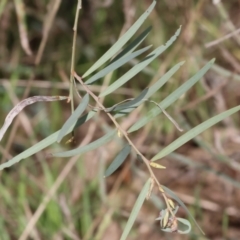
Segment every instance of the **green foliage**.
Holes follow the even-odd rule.
[[[172,45],[172,44],[176,39],[180,33],[181,29],[181,26],[176,32],[169,40],[166,44],[159,47],[146,56],[146,58],[136,65],[126,73],[117,80],[100,94],[100,97],[103,97],[111,93],[120,87],[132,78],[138,73],[141,71],[155,59],[161,54],[169,47]]]
[[[189,90],[196,82],[200,80],[203,76],[211,67],[214,62],[214,59],[209,62],[198,72],[181,86],[173,92],[167,97],[164,100],[159,103],[163,109],[165,109],[173,103]],[[130,133],[139,129],[145,125],[163,111],[157,107],[155,107],[147,113],[146,116],[145,116],[136,122],[128,131]]]
[[[172,191],[165,186],[162,186],[162,187],[166,193],[168,193],[171,197],[172,198],[181,206],[184,208],[184,209],[192,219],[195,223],[201,232],[204,234],[204,233],[200,227],[197,223],[193,216],[192,216],[190,212],[185,205],[177,195]]]
[[[137,57],[148,50],[152,46],[149,46],[135,52],[129,54],[120,58],[119,59],[114,61],[107,66],[107,67],[102,70],[98,72],[84,83],[88,84],[91,84],[101,78],[105,76],[109,73],[117,69],[126,63],[133,59]]]
[[[153,1],[153,2],[147,10],[131,27],[106,53],[84,74],[83,77],[84,78],[93,72],[97,69],[103,64],[115,55],[124,45],[136,32],[138,30],[149,15],[153,9],[156,4],[156,1]]]
[[[89,96],[87,93],[83,98],[81,102],[76,109],[72,114],[71,116],[65,123],[61,129],[58,136],[57,141],[58,142],[60,142],[65,135],[67,134],[68,130],[73,128],[77,122],[78,119],[85,110],[87,108],[89,101]]]
[[[116,135],[116,131],[115,129],[110,131],[107,134],[95,141],[85,146],[81,147],[68,151],[60,153],[55,153],[50,156],[54,157],[70,157],[76,155],[82,154],[92,150],[96,149],[112,140]]]
[[[151,86],[147,89],[145,89],[140,93],[138,97],[135,98],[135,101],[131,101],[130,103],[132,103],[134,102],[130,108],[125,107],[124,111],[120,112],[122,113],[118,113],[113,117],[117,118],[123,116],[127,113],[129,113],[132,111],[142,103],[145,101],[140,97],[143,95],[145,96],[142,96],[146,99],[148,99],[162,87],[173,75],[184,63],[185,62],[180,62],[173,67],[159,79]],[[130,132],[130,130],[127,131]],[[146,96],[145,94],[146,91]]]
[[[146,56],[104,90],[101,91],[98,97],[86,86],[91,84],[113,72],[142,54],[149,50],[150,46],[134,51],[143,41],[147,36],[151,28],[148,28],[131,43],[123,49],[124,46],[134,35],[142,25],[156,5],[156,1],[153,1],[151,5],[145,12],[111,48],[91,67],[82,76],[78,76],[73,70],[71,73],[71,79],[75,78],[79,81],[82,88],[86,93],[79,104],[76,110],[72,109],[72,113],[60,130],[50,135],[41,141],[4,163],[0,164],[0,170],[10,167],[22,160],[28,158],[55,143],[59,143],[64,136],[68,135],[94,117],[97,111],[104,111],[115,126],[105,129],[103,136],[84,146],[80,146],[72,150],[61,152],[52,153],[47,156],[63,158],[67,157],[78,156],[103,146],[114,139],[121,138],[125,145],[117,155],[108,168],[105,173],[105,177],[109,176],[114,172],[122,165],[129,154],[133,151],[136,155],[140,157],[148,169],[150,177],[146,182],[141,191],[134,205],[126,225],[121,236],[121,240],[126,239],[146,198],[150,199],[153,189],[157,187],[166,204],[166,209],[162,210],[159,218],[161,230],[167,232],[177,232],[181,234],[188,234],[191,230],[191,225],[189,221],[185,219],[176,217],[178,206],[176,207],[168,195],[176,201],[189,215],[201,231],[202,231],[198,224],[182,201],[168,188],[160,184],[151,167],[160,168],[163,166],[151,163],[132,142],[128,135],[144,126],[163,112],[171,122],[176,122],[163,110],[170,106],[200,80],[209,69],[214,66],[215,71],[220,71],[218,67],[214,64],[214,58],[210,61],[192,77],[170,94],[140,119],[133,124],[126,132],[116,120],[117,118],[125,116],[147,101],[155,103],[151,98],[179,69],[185,62],[180,62],[174,66],[149,87],[144,89],[137,97],[125,100],[116,104],[111,107],[105,108],[99,99],[104,97],[117,90],[126,83],[143,70],[175,42],[181,31],[181,26],[165,44],[158,47]],[[212,126],[240,110],[240,106],[235,107],[209,119],[190,130],[171,143],[154,156],[151,161],[157,160],[170,154],[188,141],[196,137],[201,133]],[[57,231],[62,225],[61,213],[54,201],[50,201],[46,208],[45,216],[49,225]],[[90,210],[90,194],[87,189],[83,194],[83,203],[85,207],[83,212],[84,218],[81,222],[82,228],[82,232],[86,234],[92,219],[88,217]],[[26,197],[26,189],[24,184],[18,184],[19,201],[21,204]],[[47,185],[51,186],[54,178],[48,168],[43,165],[46,177],[49,180]],[[73,89],[73,80],[71,83],[69,100],[73,103],[73,95],[72,91],[78,89]],[[3,189],[2,194],[6,200],[11,201],[11,197]],[[90,96],[95,100],[97,107],[93,107],[89,104]],[[188,228],[184,230],[179,229],[176,222],[180,222]],[[4,229],[4,221],[0,217],[0,230]],[[26,105],[33,104],[28,102],[16,113],[18,114]],[[96,71],[96,73],[85,81],[85,78]],[[72,66],[74,71],[74,52],[72,60]],[[82,116],[82,115],[89,108],[93,109]],[[101,70],[99,68],[104,64],[108,65]],[[7,128],[3,129],[1,136],[2,137]],[[0,15],[2,11],[3,3],[0,7]],[[73,43],[73,51],[76,47]],[[38,98],[44,98],[44,96],[38,96]]]
[[[150,187],[151,181],[149,178],[143,187],[134,205],[128,220],[121,237],[120,240],[125,240],[127,237],[139,212],[143,204],[145,199],[146,199],[147,195],[148,192]]]
[[[126,158],[129,154],[131,150],[131,146],[127,144],[119,153],[116,157],[112,162],[108,168],[105,173],[105,176],[103,177],[107,177],[109,176],[117,170],[123,163]]]
[[[161,158],[167,155],[175,150],[181,146],[188,141],[192,139],[210,127],[223,120],[224,119],[240,110],[240,106],[237,106],[218,115],[200,124],[183,135],[170,144],[165,148],[157,154],[152,158],[152,161],[156,161],[156,160]]]
[[[45,148],[49,146],[57,141],[57,138],[60,132],[60,130],[52,134],[38,143],[29,148],[18,155],[14,157],[6,162],[0,165],[0,170],[10,167],[20,161],[29,157]],[[78,127],[83,124],[89,120],[93,117],[95,113],[94,111],[91,111],[89,112],[78,120],[75,126],[73,126],[65,133],[67,134],[71,132],[74,129]]]

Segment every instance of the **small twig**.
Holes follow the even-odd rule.
[[[173,124],[180,132],[184,131],[172,117],[160,106],[161,105],[152,100],[145,99],[143,100],[148,101],[155,104],[156,106],[160,108],[160,109],[164,114]]]
[[[205,43],[205,48],[209,48],[222,42],[240,33],[240,28],[220,38],[210,42],[206,44]]]
[[[74,72],[75,66],[75,57],[76,47],[77,31],[77,27],[79,16],[80,9],[82,8],[82,0],[78,0],[77,8],[76,11],[74,24],[73,31],[73,37],[72,54],[71,61],[70,78],[69,93],[68,102],[71,102],[71,111],[73,114],[74,110],[74,102],[73,97],[74,99],[73,93],[74,83],[74,79],[72,73]],[[72,132],[72,138],[74,138],[74,129]]]
[[[70,80],[69,97],[69,101],[71,101],[71,109],[73,113],[74,111],[74,106],[73,95],[73,91],[74,83],[73,74],[75,67],[75,59],[76,45],[77,31],[77,27],[79,16],[80,9],[82,8],[82,0],[78,0],[78,4],[77,6],[75,18],[73,30],[74,32],[73,37],[72,54],[71,63],[70,76]]]
[[[85,90],[96,102],[99,106],[99,107],[103,109],[108,116],[112,121],[122,136],[124,136],[127,141],[132,147],[138,155],[140,155],[148,170],[150,174],[150,175],[154,180],[160,189],[162,189],[161,185],[155,175],[149,163],[151,162],[143,155],[142,154],[134,144],[128,136],[127,132],[123,129],[122,128],[115,119],[107,110],[99,100],[97,96],[93,93],[90,90],[87,85],[84,84],[81,77],[74,73],[74,77],[78,80]],[[167,200],[169,200],[163,191],[160,191],[166,203],[168,209],[170,213],[174,216],[174,214]]]
[[[54,89],[69,89],[69,82],[52,82],[40,79],[35,79],[34,77],[34,81],[31,82],[31,87],[39,89],[40,88],[44,89],[46,88],[48,89],[54,87]],[[126,96],[126,95],[131,97],[133,94],[133,92],[128,88],[120,88],[114,92],[117,94],[118,94]],[[15,85],[17,87],[23,87],[24,89],[29,86],[30,83],[26,80],[28,79],[18,79],[18,80]],[[91,90],[94,92],[98,93],[101,91],[105,90],[107,87],[105,86],[91,85]],[[7,82],[10,82],[10,80],[6,78],[0,78],[0,86]],[[78,90],[82,90],[82,86],[79,85],[77,88]]]
[[[25,10],[25,6],[23,1],[21,0],[15,0],[14,2],[17,16],[18,24],[20,39],[21,44],[23,49],[28,56],[32,55],[32,51],[30,47],[27,30],[26,17]]]
[[[46,16],[45,15],[45,19],[43,29],[43,37],[40,44],[35,61],[35,65],[38,65],[40,62],[42,58],[43,52],[45,48],[49,35],[50,31],[54,21],[56,15],[61,3],[61,0],[52,0],[50,3],[50,7]]]
[[[214,6],[215,4],[217,11],[218,9],[219,14],[224,21],[224,24],[229,31],[235,31],[236,29],[236,28],[231,19],[228,13],[228,12],[223,4],[221,0],[213,0]],[[235,35],[233,35],[233,37],[238,44],[239,46],[240,44],[240,40],[239,36]]]
[[[73,81],[75,89],[76,92],[79,98],[82,99],[82,98],[78,91],[75,79],[74,77]],[[88,103],[88,107],[90,107],[93,111],[102,110],[104,110],[93,106],[89,104]]]

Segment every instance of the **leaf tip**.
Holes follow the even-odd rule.
[[[178,64],[181,66],[184,64],[185,64],[186,61],[182,61]]]
[[[176,35],[179,35],[181,31],[182,27],[182,25],[180,25],[176,33]]]
[[[214,58],[209,62],[214,63],[216,59],[216,58]]]

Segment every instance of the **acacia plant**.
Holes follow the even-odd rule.
[[[110,94],[132,79],[156,58],[174,43],[181,31],[181,26],[176,32],[165,44],[158,47],[151,52],[143,59],[104,90],[97,96],[92,92],[88,86],[98,81],[110,73],[149,50],[151,46],[149,46],[136,50],[148,35],[151,29],[150,27],[146,29],[131,42],[126,47],[125,45],[136,33],[156,5],[156,1],[153,1],[151,5],[117,42],[94,64],[84,74],[75,72],[74,67],[78,17],[81,6],[81,1],[79,0],[75,18],[73,42],[72,64],[70,74],[70,93],[68,97],[64,96],[37,96],[25,99],[16,106],[13,109],[7,116],[4,124],[0,132],[0,140],[1,140],[13,119],[25,106],[40,101],[51,101],[68,99],[71,104],[72,114],[64,124],[60,130],[52,134],[38,143],[6,162],[0,165],[0,170],[10,167],[20,161],[29,157],[56,142],[60,142],[63,137],[73,132],[92,118],[99,111],[104,111],[114,125],[110,130],[108,129],[105,135],[94,141],[88,144],[69,151],[48,154],[48,157],[52,157],[67,158],[73,156],[79,156],[84,153],[91,151],[119,137],[123,139],[125,143],[123,148],[117,155],[105,172],[105,177],[109,176],[121,166],[131,151],[135,152],[136,156],[142,160],[146,166],[149,176],[140,193],[133,207],[132,211],[122,234],[121,240],[125,240],[130,231],[144,201],[149,199],[154,188],[158,189],[166,204],[166,208],[162,210],[156,220],[160,220],[160,227],[163,231],[170,232],[177,232],[181,234],[187,234],[191,229],[191,225],[188,220],[177,217],[177,212],[179,207],[183,207],[199,228],[202,231],[182,201],[169,189],[161,184],[153,172],[152,168],[157,168],[164,169],[165,167],[155,162],[171,153],[185,143],[215,124],[234,113],[240,110],[240,106],[235,107],[220,114],[204,122],[183,134],[177,139],[157,153],[152,159],[147,159],[134,144],[131,139],[131,134],[141,128],[162,113],[181,131],[181,129],[173,118],[169,116],[165,110],[190,89],[194,84],[198,82],[214,63],[214,59],[209,62],[193,76],[159,103],[154,102],[151,98],[173,75],[185,62],[180,62],[173,67],[151,86],[143,90],[139,95],[134,98],[125,100],[110,107],[106,108],[101,102],[101,98]],[[119,118],[127,118],[128,114],[147,101],[154,105],[150,111],[132,125],[128,130],[124,130],[117,120]],[[78,91],[76,87],[79,83],[85,91],[83,98],[78,92],[80,98],[78,107],[74,110],[73,99],[74,91]],[[186,230],[181,230],[178,225],[178,221],[187,226]],[[96,103],[94,107],[88,103],[91,97]],[[105,63],[105,67],[99,70]]]

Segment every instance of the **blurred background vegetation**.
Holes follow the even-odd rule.
[[[75,142],[70,144],[56,144],[0,173],[0,240],[21,239],[53,239],[116,240],[120,237],[123,227],[147,175],[143,164],[131,157],[113,176],[103,179],[104,170],[119,151],[121,143],[113,142],[97,150],[74,159],[46,159],[46,153],[73,148],[82,142],[86,143],[99,137],[110,123],[103,113],[76,131]],[[215,57],[216,63],[202,80],[172,106],[167,110],[183,128],[188,129],[227,109],[240,104],[240,34],[238,34],[240,25],[240,4],[239,0],[223,1],[160,0],[141,30],[152,25],[152,31],[142,45],[152,45],[156,47],[166,42],[175,32],[178,27],[182,25],[181,35],[172,46],[135,78],[104,100],[105,106],[110,106],[124,99],[135,96],[144,88],[151,84],[178,62],[185,60],[185,64],[159,92],[154,98],[158,103],[200,69],[206,62]],[[156,192],[149,203],[145,203],[129,237],[130,240],[139,239],[240,239],[240,233],[240,153],[239,149],[240,139],[239,112],[182,147],[175,153],[160,161],[167,169],[156,172],[160,182],[176,192],[187,206],[207,235],[203,237],[194,226],[191,235],[164,234],[154,220],[158,215],[163,203]],[[11,108],[24,98],[37,95],[68,95],[74,21],[77,1],[46,0],[42,1],[14,0],[0,0],[0,24],[1,28],[0,41],[0,119],[1,125]],[[151,4],[152,0],[124,0],[120,1],[106,0],[97,1],[83,0],[78,27],[76,54],[76,72],[81,75],[118,39]],[[15,121],[0,144],[1,163],[23,151],[60,128],[71,113],[70,104],[63,102],[38,103],[28,107]],[[160,116],[142,129],[130,136],[142,152],[149,158],[180,135],[166,117]],[[91,88],[96,94],[133,66],[138,60],[134,60]],[[147,103],[122,120],[122,124],[126,129],[153,106]],[[186,217],[186,213],[180,210],[180,216]],[[76,95],[76,105],[80,101]]]

